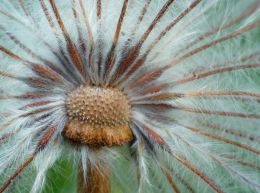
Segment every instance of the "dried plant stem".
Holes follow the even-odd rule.
[[[87,172],[86,177],[84,177],[84,173],[82,167],[80,167],[79,172],[79,180],[78,193],[111,193],[111,182],[110,180],[111,174],[109,166],[98,167],[94,166],[95,167],[88,168]]]

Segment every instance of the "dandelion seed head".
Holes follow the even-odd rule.
[[[119,191],[128,193],[189,192],[259,192],[260,168],[259,164],[260,122],[260,98],[259,71],[260,67],[259,14],[260,5],[258,0],[211,0],[84,0],[42,0],[31,2],[23,0],[14,1],[2,0],[0,6],[0,180],[0,193],[11,192],[43,192],[48,179],[48,171],[56,168],[56,162],[65,159],[73,163],[74,180],[78,180],[78,192],[95,191],[111,192],[116,187]]]

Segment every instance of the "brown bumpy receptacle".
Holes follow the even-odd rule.
[[[133,136],[132,132],[128,125],[129,119],[129,114],[130,108],[127,101],[126,96],[122,92],[117,89],[111,88],[107,88],[84,86],[86,87],[81,86],[70,94],[66,102],[66,107],[67,113],[69,120],[64,130],[64,135],[69,139],[74,142],[88,145],[89,147],[95,147],[121,145],[128,142],[132,140]]]

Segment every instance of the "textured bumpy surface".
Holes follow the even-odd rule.
[[[129,124],[130,108],[127,101],[126,97],[122,92],[117,89],[110,88],[92,87],[89,86],[85,87],[81,86],[70,94],[66,101],[66,109],[68,116],[69,120],[64,130],[64,135],[75,142],[83,143],[92,146],[96,147],[101,146],[106,146],[121,145],[125,143],[129,142],[133,139],[133,135],[131,130],[128,125]]]
[[[105,88],[95,87],[85,87],[81,86],[70,94],[66,101],[66,110],[69,118],[76,120],[81,123],[91,125],[95,128],[102,126],[110,127],[124,125],[128,124],[129,120],[130,107],[129,106],[125,95],[120,91],[116,89]]]
[[[260,0],[12,0],[0,0],[0,193],[72,193],[89,191],[93,183],[104,184],[105,190],[114,193],[234,193],[260,193],[260,187],[260,14]],[[70,175],[75,176],[71,180],[60,184],[79,184],[79,188],[72,186],[58,190],[56,181],[61,182],[59,177],[50,178],[49,173],[64,172],[57,164],[64,159],[71,164],[71,170],[61,177],[69,179]],[[104,165],[109,167],[109,176],[104,169]],[[80,167],[80,178],[75,177]]]

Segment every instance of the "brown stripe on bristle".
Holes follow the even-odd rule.
[[[88,61],[90,66],[93,72],[94,63],[93,60],[94,55],[93,57],[93,50],[95,50],[96,45],[94,44],[96,44],[94,40],[93,35],[92,29],[90,25],[87,13],[85,8],[84,7],[83,0],[79,0],[80,6],[83,16],[85,22],[84,22],[86,26],[86,29],[88,33],[90,41],[89,42],[91,46],[90,45],[89,52],[89,56],[88,54],[89,61]]]
[[[165,72],[166,68],[162,67],[163,68],[157,68],[147,72],[146,74],[142,75],[142,77],[138,79],[129,85],[129,88],[132,88],[136,86],[136,85],[140,86],[147,83],[151,82],[157,79]]]
[[[7,12],[4,11],[0,9],[0,13],[4,15],[14,21],[21,24],[25,24],[21,21],[16,17],[12,15]]]
[[[146,0],[146,3],[145,3],[140,15],[138,18],[138,23],[137,24],[141,23],[147,11],[149,4],[150,6],[151,0]],[[135,29],[136,31],[136,28]]]
[[[245,61],[259,57],[260,57],[260,52],[258,51],[259,52],[255,52],[245,56],[241,57],[237,62],[245,62]],[[235,61],[234,62],[235,64]]]
[[[9,138],[13,136],[15,133],[8,133],[1,135],[0,140],[0,144],[7,142]]]
[[[211,115],[215,115],[231,117],[249,118],[256,119],[260,119],[260,114],[250,114],[234,112],[218,111],[214,111],[203,109],[200,108],[200,109],[185,107],[176,107],[175,109],[188,112],[195,113]]]
[[[206,44],[196,48],[183,55],[177,59],[175,59],[167,65],[165,65],[169,68],[175,66],[188,58],[205,50],[211,47],[223,42],[231,39],[237,36],[242,34],[243,33],[247,32],[255,28],[260,26],[260,22],[254,22],[254,23],[247,25],[244,27],[227,35],[220,38],[212,41]]]
[[[58,10],[54,2],[54,0],[49,0],[50,3],[53,10],[55,16],[62,32],[63,32],[64,37],[67,43],[67,49],[73,62],[73,63],[85,79],[87,78],[86,75],[84,67],[84,64],[77,49],[75,45],[72,41],[66,28],[61,18]]]
[[[90,25],[87,13],[85,8],[84,7],[83,0],[81,0],[79,1],[81,10],[83,15],[84,21],[83,23],[85,23],[87,32],[88,32],[88,36],[90,40],[88,43],[90,44],[90,46],[88,52],[88,63],[90,68],[93,73],[95,72],[94,65],[95,65],[94,60],[94,51],[96,48],[96,42],[94,41],[92,29]],[[93,76],[94,81],[96,81],[95,78],[95,76]]]
[[[171,110],[175,108],[173,106],[169,104],[165,104],[161,103],[162,104],[141,104],[142,106],[155,109],[160,110]]]
[[[184,158],[174,153],[171,149],[167,143],[167,142],[164,141],[163,144],[162,144],[166,151],[168,152],[178,161],[184,166],[190,170],[195,174],[198,176],[207,184],[214,190],[219,193],[224,193],[224,191],[211,179],[203,172],[197,168]],[[161,144],[161,141],[156,141],[157,138],[154,138],[157,143],[160,144]]]
[[[183,184],[186,189],[191,193],[196,193],[196,192],[190,184],[185,180],[183,179],[185,178],[176,172],[174,172],[174,174],[178,179],[181,183],[182,184]]]
[[[155,47],[166,34],[169,33],[172,28],[183,18],[199,4],[202,0],[196,0],[194,1],[182,12],[161,32],[158,37],[154,40],[149,48],[146,53],[147,54]]]
[[[54,29],[54,22],[53,22],[51,17],[48,11],[48,9],[44,1],[45,0],[40,0],[40,3],[43,10],[45,16],[51,28]]]
[[[7,95],[1,96],[0,94],[0,100],[4,100],[15,99],[23,99],[21,100],[28,99],[34,99],[41,98],[45,96],[47,96],[47,94],[45,93],[26,93],[28,94],[16,95]]]
[[[116,31],[115,31],[113,43],[106,60],[105,69],[105,79],[107,79],[107,77],[111,71],[113,66],[115,54],[115,49],[118,43],[119,38],[121,30],[122,25],[123,23],[127,8],[128,2],[128,0],[124,0],[124,1],[121,12],[117,25]]]
[[[183,18],[193,9],[203,0],[194,0],[188,7],[169,24],[159,35],[153,42],[150,48],[149,49],[149,50],[153,49],[166,34]]]
[[[241,148],[245,150],[247,150],[254,153],[258,155],[260,154],[260,150],[253,148],[252,147],[233,140],[228,139],[224,137],[219,136],[212,133],[210,133],[199,128],[196,128],[185,126],[184,127],[191,130],[192,131],[204,136],[214,139],[218,141],[224,142],[231,145]]]
[[[175,82],[178,84],[182,84],[196,80],[204,78],[210,76],[222,73],[245,69],[254,68],[260,67],[260,64],[243,64],[245,65],[240,65],[227,67],[214,70],[199,74],[194,74],[194,73],[189,76],[191,77],[182,78],[184,79],[178,80]]]
[[[127,55],[123,60],[120,65],[112,82],[113,84],[123,73],[127,72],[126,71],[129,67],[135,60],[137,58],[141,48],[143,44],[150,34],[159,21],[164,15],[167,10],[168,10],[170,6],[174,1],[175,0],[168,0],[164,5],[150,25],[141,38],[135,46],[131,49]]]
[[[42,59],[39,55],[37,55],[30,49],[24,44],[15,36],[9,32],[6,32],[6,34],[9,38],[11,40],[22,49],[33,57],[39,58]],[[0,26],[1,29],[6,30],[4,27]]]
[[[4,53],[13,58],[19,61],[21,61],[27,63],[32,63],[30,62],[25,60],[20,57],[11,51],[0,45],[0,51],[4,52]]]
[[[203,172],[199,169],[197,168],[191,163],[184,158],[182,158],[182,157],[175,154],[171,152],[171,155],[178,161],[183,165],[193,172],[195,174],[201,178],[201,179],[218,193],[224,193],[224,191],[211,179]]]
[[[196,0],[187,8],[175,19],[166,27],[152,43],[148,49],[142,57],[141,55],[141,59],[140,57],[137,62],[136,62],[132,65],[130,65],[130,71],[126,74],[127,78],[128,78],[140,68],[145,63],[146,59],[149,54],[153,49],[160,41],[175,25],[185,16],[194,8],[203,0]],[[162,68],[165,70],[168,68]]]
[[[260,143],[260,136],[250,134],[245,131],[242,131],[236,128],[226,128],[220,125],[209,123],[205,123],[205,124],[203,123],[202,125],[210,128],[211,129],[216,130],[227,133],[228,134],[238,137],[240,137],[248,140],[253,141]]]
[[[34,30],[30,25],[25,23],[12,15],[1,10],[0,9],[0,13],[1,13],[7,17],[11,20],[12,20],[23,26],[27,26],[25,27],[31,32],[35,33],[35,35],[40,38],[44,45],[59,59],[63,65],[67,63],[66,62],[62,62],[67,57],[64,54],[63,50],[61,50],[62,55],[63,53],[63,59],[59,54],[59,53],[54,50],[48,42],[43,39],[41,39],[41,36],[37,33],[34,32]],[[42,0],[40,0],[41,4],[42,7],[46,17],[47,18],[49,23],[51,27],[54,27],[50,17],[46,9],[47,9]],[[47,64],[53,69],[58,72],[57,68],[56,68],[51,64]],[[31,62],[23,60],[26,63],[31,63]],[[43,60],[44,62],[45,63],[49,63],[45,61],[47,60]],[[32,22],[34,22],[35,23],[33,19]],[[44,58],[40,59],[42,60]],[[68,61],[67,58],[66,61]]]
[[[87,47],[85,39],[84,40],[83,36],[80,26],[81,24],[80,19],[78,15],[78,13],[76,9],[76,1],[74,0],[72,2],[72,9],[75,20],[75,23],[77,28],[78,38],[78,43],[81,51],[84,55],[87,51]]]
[[[59,68],[52,63],[34,52],[24,44],[15,36],[12,34],[8,32],[7,35],[14,43],[30,55],[34,58],[41,60],[44,64],[45,65],[49,67],[43,67],[47,70],[48,68],[49,73],[56,74],[57,78],[61,79],[60,75],[61,76],[64,76],[62,77],[67,78],[67,75]],[[36,64],[32,62],[28,61],[24,59],[23,59],[17,55],[16,56],[15,59],[19,59],[21,61],[34,66],[35,65],[39,65],[41,64]],[[9,54],[11,53],[14,57],[15,55],[16,54],[10,52],[9,50]],[[0,28],[2,28],[1,25]]]
[[[258,98],[260,97],[260,93],[247,92],[241,91],[233,91],[217,90],[207,90],[205,91],[197,91],[189,92],[182,94],[185,96],[193,96],[197,97],[196,96],[200,97],[207,96],[239,96],[254,97]]]
[[[0,69],[0,76],[1,76],[12,79],[22,81],[26,80],[25,79],[24,77],[20,77],[14,74],[12,74],[8,72],[2,71]]]
[[[0,188],[0,193],[3,193],[8,187],[21,173],[34,159],[36,155],[35,153],[33,154],[18,168],[4,183]]]
[[[41,107],[43,108],[39,108],[35,110],[32,110],[23,114],[16,118],[24,117],[27,117],[32,115],[36,115],[43,112],[47,112],[49,110],[53,108],[54,107]]]
[[[28,92],[22,95],[18,96],[15,96],[20,99],[34,99],[41,98],[49,95],[47,93],[35,92]]]
[[[176,193],[181,193],[181,192],[178,187],[170,172],[168,170],[164,169],[161,167],[162,172],[163,172],[166,177],[167,180],[172,188],[175,192]]]
[[[88,17],[86,10],[84,7],[83,2],[83,0],[79,0],[81,11],[82,9],[82,12],[84,19],[85,22],[84,22],[86,26],[88,32],[89,38],[90,36],[91,43],[94,43],[92,28],[91,28]]]
[[[197,48],[185,54],[181,57],[177,59],[175,59],[169,64],[165,66],[168,68],[169,68],[176,65],[182,61],[204,50],[205,49],[207,49],[222,42],[228,40],[241,34],[255,28],[256,26],[257,28],[260,24],[259,22],[257,22],[250,25],[249,25],[240,30],[239,30],[228,35],[218,39],[214,41]],[[220,65],[235,63],[244,62],[248,60],[252,59],[259,56],[260,52],[256,52],[242,57],[239,59],[229,61],[231,60],[229,60],[222,64]],[[173,57],[175,58],[178,56],[176,55]],[[180,53],[182,53],[181,51]]]
[[[101,19],[102,7],[102,0],[97,0],[97,19],[100,20]]]
[[[54,135],[54,131],[58,128],[55,126],[51,126],[53,127],[48,128],[44,135],[41,138],[34,153],[26,159],[24,163],[20,165],[20,167],[8,178],[7,179],[4,183],[0,188],[0,193],[2,193],[8,188],[10,184],[14,182],[15,180],[28,165],[34,160],[38,153],[44,149],[46,147],[53,136]]]
[[[40,139],[39,143],[37,145],[36,150],[37,152],[42,150],[46,147],[53,136],[57,128],[57,126],[50,126],[47,130],[42,136]]]
[[[5,96],[1,95],[0,96],[0,100],[4,100],[15,99],[18,97],[16,96],[4,95]]]
[[[167,89],[170,85],[166,83],[162,83],[158,84],[150,85],[146,87],[141,90],[140,89],[140,94],[144,95],[156,93],[163,90],[163,89]],[[138,87],[138,85],[135,86]]]
[[[255,60],[256,58],[256,61],[259,56],[260,58],[260,52],[253,52],[255,53],[251,53],[247,55],[242,56],[239,58],[235,58],[227,60],[223,61],[225,62],[218,63],[211,65],[214,67],[223,67],[227,65],[236,64],[240,64],[244,62],[249,61],[253,59]]]
[[[189,92],[181,94],[184,97],[193,97],[201,99],[208,99],[212,97],[217,100],[222,98],[226,98],[226,100],[234,100],[239,101],[237,100],[246,101],[250,101],[255,100],[255,102],[260,102],[260,93],[256,93],[239,91],[220,91],[222,90],[210,91],[211,90],[207,91]]]
[[[115,74],[114,74],[112,79],[111,82],[112,85],[115,85],[117,80],[126,72],[129,65],[133,63],[138,56],[140,51],[140,50],[134,47],[133,49],[136,49],[136,52],[133,54],[130,53],[132,49],[129,51],[128,52],[125,57],[122,58],[118,68],[116,70]],[[132,55],[129,55],[130,54]]]
[[[94,46],[91,51],[91,58],[89,58],[90,63],[91,61],[91,66],[93,70],[93,74],[95,74],[98,76],[94,76],[96,83],[100,84],[101,80],[102,80],[103,83],[103,76],[102,72],[104,57],[103,59],[104,48],[105,43],[103,38],[101,38],[101,33],[99,29],[97,32],[97,39],[98,40],[94,41]],[[97,0],[96,2],[97,26],[100,30],[102,23],[101,25],[102,9],[102,0]],[[95,53],[95,57],[94,55]]]
[[[150,96],[151,95],[141,97],[139,98],[130,100],[130,103],[133,104],[140,102],[142,103],[144,101],[157,101],[166,100],[170,100],[178,98],[185,96],[186,95],[184,95],[180,93],[174,93],[164,92],[162,93],[157,94]]]
[[[178,53],[184,53],[182,52],[190,48],[203,40],[208,37],[217,33],[221,30],[225,29],[232,26],[232,25],[236,24],[242,20],[248,17],[249,16],[259,8],[259,2],[258,2],[256,3],[255,3],[246,9],[242,14],[226,23],[224,25],[222,24],[212,29],[212,30],[205,33],[197,37],[196,39],[189,43],[188,44],[187,46],[178,51]]]
[[[148,127],[144,125],[143,124],[142,128],[148,135],[150,137],[154,140],[160,145],[164,145],[165,143],[164,139],[158,134],[154,131]]]
[[[33,102],[29,104],[28,104],[21,108],[21,109],[25,109],[30,108],[42,106],[49,104],[51,101],[47,100],[43,100],[41,101]]]
[[[33,77],[30,77],[26,79],[25,82],[32,87],[38,88],[42,88],[49,89],[53,88],[54,84],[53,82],[46,81],[42,79]]]
[[[27,17],[28,16],[30,15],[25,6],[23,0],[18,0],[20,5],[20,6]]]
[[[124,0],[123,6],[121,11],[120,18],[119,18],[115,34],[114,35],[114,45],[116,45],[118,41],[121,30],[122,25],[123,23],[127,8],[128,2],[128,0]]]
[[[250,167],[255,169],[260,170],[260,165],[256,164],[258,163],[253,163],[243,159],[234,157],[235,156],[225,154],[221,156],[223,156],[223,157],[236,161],[236,162],[245,166]]]
[[[144,17],[147,12],[148,6],[150,5],[151,1],[152,0],[146,0],[146,3],[145,3],[141,12],[138,18],[138,20],[134,27],[133,28],[130,36],[129,37],[134,37],[135,35],[135,33],[138,28],[139,24],[143,21]],[[123,52],[123,56],[120,57],[124,58],[124,54],[127,53],[129,49],[129,45],[131,44],[132,40],[133,39],[129,38],[124,44],[122,54]]]
[[[35,68],[36,70],[38,66],[38,69],[40,69],[39,64],[34,64],[34,63],[24,59],[19,56],[11,51],[1,46],[0,45],[0,50],[2,51],[9,56],[21,62],[25,65],[27,66],[30,65],[30,66],[33,65],[33,67],[37,67]],[[58,74],[54,71],[54,68],[50,68],[53,66],[52,65],[53,64],[49,64],[47,65],[51,65],[49,68],[45,67],[46,71],[48,69],[50,74],[51,72],[52,74],[53,77],[53,73],[54,75],[55,73],[58,78]],[[24,45],[19,45],[23,47],[22,48],[34,57],[34,56],[40,59],[39,56],[34,55],[34,53],[33,53],[25,47],[22,46]],[[18,42],[14,41],[18,44],[20,43]],[[59,70],[56,68],[55,68],[58,72]],[[15,38],[13,35],[12,38]],[[42,66],[41,68],[43,68]]]
[[[164,5],[162,9],[159,12],[156,17],[152,22],[150,26],[148,28],[146,32],[145,32],[136,46],[136,48],[135,46],[131,52],[130,51],[129,58],[131,55],[135,55],[136,51],[136,49],[140,49],[140,48],[145,41],[148,37],[161,18],[164,16],[165,12],[169,9],[170,5],[175,1],[173,0],[168,0]]]
[[[9,34],[8,36],[19,46],[33,57],[34,57],[41,60],[45,62],[47,66],[45,66],[31,62],[22,58],[11,51],[3,47],[0,47],[0,51],[1,50],[8,55],[13,58],[19,61],[23,62],[23,64],[28,65],[32,65],[32,69],[39,75],[46,78],[54,81],[61,82],[61,76],[67,78],[67,77],[60,69],[56,67],[51,63],[50,63],[44,59],[37,55],[33,52],[27,47],[19,41],[16,37]]]
[[[141,58],[137,59],[136,63],[135,61],[132,65],[130,65],[128,69],[130,69],[126,74],[124,79],[120,81],[119,81],[118,85],[119,84],[124,81],[128,81],[126,80],[130,79],[131,75],[139,69],[139,67],[143,66],[144,62],[145,63],[147,55],[143,55],[145,56],[141,56]]]
[[[54,71],[50,68],[39,64],[35,64],[32,66],[32,70],[39,76],[58,83],[61,83],[62,81],[61,77]]]
[[[59,59],[64,60],[64,62],[61,62],[64,67],[65,67],[68,72],[69,71],[71,70],[67,70],[69,67],[70,69],[70,62],[66,54],[63,49],[62,41],[59,37],[57,33],[58,30],[55,28],[54,23],[48,11],[48,9],[46,5],[44,0],[40,0],[40,4],[41,6],[45,16],[47,20],[49,25],[53,32],[57,41],[59,48],[59,50],[62,56],[62,58],[60,57],[57,58],[61,58]],[[50,45],[47,47],[51,47]],[[58,53],[57,55],[59,55]]]

